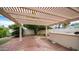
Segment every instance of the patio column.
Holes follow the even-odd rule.
[[[48,30],[46,25],[46,30],[45,35],[47,38],[48,32],[47,30]]]
[[[22,41],[22,26],[20,26],[19,29],[19,38],[20,40],[18,41]]]

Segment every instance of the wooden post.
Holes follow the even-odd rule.
[[[46,25],[46,31],[45,35],[47,38],[48,32],[47,30],[48,30]]]
[[[20,26],[19,29],[19,36],[21,42],[22,40],[22,26]]]

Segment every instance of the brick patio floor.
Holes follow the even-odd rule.
[[[36,36],[25,36],[27,37],[23,37],[23,41],[19,41],[19,38],[15,38],[11,39],[8,43],[4,43],[6,44],[0,46],[0,50],[3,51],[69,51],[69,49],[63,47],[57,44],[52,44],[46,39],[42,39],[42,37]]]

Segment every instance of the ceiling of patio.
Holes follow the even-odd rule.
[[[76,20],[78,20],[79,18],[79,8],[77,7],[1,7],[0,10],[0,14],[1,14],[13,21],[20,24],[28,24],[43,25],[50,25],[58,23],[71,21]]]

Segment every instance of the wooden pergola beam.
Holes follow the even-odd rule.
[[[38,22],[44,22],[44,23],[54,23],[55,22],[45,21],[45,20],[40,20],[39,18],[38,20],[35,19],[27,18],[26,19],[23,19],[23,18],[15,18],[15,19],[18,19],[20,21],[20,20],[26,20],[26,21],[38,21]],[[19,19],[20,19],[20,20]],[[38,21],[39,20],[39,21]]]
[[[61,23],[66,21],[66,22],[74,21],[75,18],[79,19],[79,18],[77,18],[78,17],[78,15],[75,16],[76,16],[69,19],[69,18],[66,18],[66,17],[61,16],[60,14],[59,15],[54,15],[55,14],[49,13],[50,11],[49,12],[41,11],[41,10],[33,9],[30,7],[28,8],[28,7],[11,7],[12,8],[8,7],[7,9],[6,7],[0,8],[0,13],[6,17],[15,22],[15,23],[19,23],[19,20],[18,21],[16,19],[22,19],[23,20],[24,19],[25,20],[26,19],[26,22],[27,20],[30,20],[30,21],[39,21],[39,22],[44,22],[45,23],[45,22],[48,23],[49,25],[56,24],[56,23]],[[69,11],[71,10],[72,12],[78,13],[78,11],[71,8],[67,7]],[[36,14],[36,15],[33,15],[31,12],[34,11],[41,14],[39,15]],[[45,10],[52,10],[52,8],[45,8]],[[18,18],[17,18],[13,16],[12,15],[18,16]],[[56,17],[51,17],[51,16],[56,16]],[[56,17],[61,17],[58,19],[58,18],[56,18]],[[21,16],[24,17],[24,18],[21,18]],[[44,16],[41,15],[44,14]],[[47,17],[45,17],[45,14]],[[54,18],[53,20],[52,18]],[[23,13],[25,13],[23,14]],[[11,14],[13,14],[11,15]],[[50,16],[50,15],[52,15]],[[25,18],[25,17],[27,17]],[[31,13],[31,14],[30,14]],[[74,14],[74,13],[73,13]],[[71,15],[71,14],[70,15]],[[65,16],[65,15],[64,15]],[[71,16],[70,16],[71,17]],[[74,19],[73,18],[74,18]],[[32,22],[31,23],[32,23]]]
[[[30,24],[33,25],[31,24],[36,25],[49,25],[53,23],[44,22],[40,21],[36,21],[23,19],[18,18],[20,19],[16,18],[16,20],[20,23],[26,24]]]
[[[26,16],[13,14],[9,14],[12,15],[13,15],[13,16],[16,20],[17,18],[20,19],[28,20],[37,21],[49,22],[50,23],[59,22],[56,20],[53,21],[52,19],[52,21],[48,19],[47,20],[45,19],[32,17],[30,16]],[[65,20],[61,20],[59,21],[63,21]]]
[[[71,19],[59,22],[52,24],[49,25],[49,26],[57,24],[62,23],[68,22],[75,21],[79,20],[79,16],[78,18]]]
[[[69,9],[74,11],[75,12],[79,13],[79,10],[78,12],[75,8],[67,7]]]
[[[31,18],[38,19],[42,19],[46,21],[46,20],[51,21],[59,21],[61,20],[53,19],[48,19],[44,17],[45,18],[33,16],[28,15],[30,16],[26,15],[24,15],[12,13],[7,13],[10,14],[21,16],[25,16]],[[64,19],[63,18],[63,20],[64,20]]]
[[[58,15],[52,14],[47,12],[34,9],[33,9],[29,7],[20,7],[23,8],[32,10],[42,13],[47,14],[53,16],[61,17],[62,18],[69,19],[69,18]]]
[[[0,14],[6,17],[11,20],[17,24],[21,24],[17,22],[19,21],[17,21],[11,16],[1,8],[0,9]]]
[[[26,17],[37,18],[37,19],[45,19],[45,20],[50,20],[50,21],[59,21],[60,18],[61,20],[65,20],[65,18],[57,17],[56,16],[50,16],[49,14],[48,16],[42,16],[42,15],[33,15],[33,14],[28,14],[29,11],[29,9],[28,12],[24,10],[26,10],[21,8],[21,10],[19,10],[19,7],[18,8],[13,8],[13,9],[12,8],[8,8],[9,10],[7,10],[7,8],[3,8],[7,13],[9,13],[9,14],[20,15],[20,16],[26,16]],[[18,9],[15,11],[15,9]],[[47,14],[44,14],[44,15],[47,15]],[[21,11],[21,10],[23,10]]]
[[[14,18],[2,9],[0,8],[0,14],[1,14],[6,17],[18,24],[20,24],[20,22],[18,22],[19,20],[17,21],[16,19],[18,18]],[[48,25],[49,23],[48,24],[46,23],[46,24],[44,24],[44,25]],[[32,21],[31,19],[28,20]],[[31,24],[31,23],[28,23],[28,24]],[[40,25],[43,25],[43,24],[40,24]],[[19,17],[18,19],[20,19]],[[46,21],[44,22],[45,23]],[[22,19],[23,20],[23,19]],[[43,21],[42,22],[43,22]],[[40,22],[41,23],[41,22]],[[35,25],[36,25],[36,24]],[[37,24],[38,25],[38,24]]]
[[[68,22],[75,21],[79,20],[79,17],[77,18],[66,20],[63,22]]]

